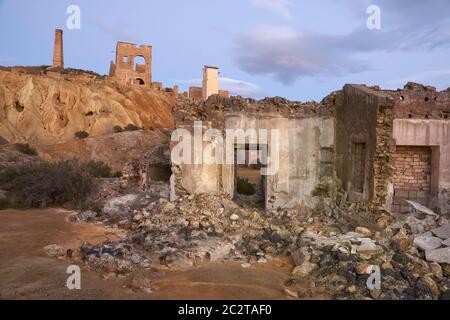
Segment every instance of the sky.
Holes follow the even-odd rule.
[[[108,74],[110,60],[114,60],[116,41],[153,45],[153,79],[168,87],[178,84],[185,90],[190,86],[199,84],[204,64],[220,67],[220,89],[230,90],[234,94],[259,98],[267,96],[279,96],[301,101],[320,100],[333,91],[341,89],[346,83],[377,85],[387,89],[402,88],[409,80],[435,86],[440,90],[450,87],[450,0],[225,0],[52,0],[0,0],[0,65],[51,65],[55,27],[64,29],[65,66],[95,71],[101,74]],[[69,29],[67,7],[77,5],[80,9],[81,29]],[[380,29],[369,29],[366,21],[373,19],[373,11],[366,11],[374,4],[380,9]]]

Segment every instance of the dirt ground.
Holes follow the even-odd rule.
[[[184,272],[141,270],[123,278],[112,278],[106,279],[100,274],[90,270],[81,264],[81,290],[68,290],[65,286],[68,275],[65,269],[72,264],[69,260],[47,257],[43,249],[46,245],[53,244],[62,245],[66,248],[76,248],[78,241],[89,241],[93,244],[116,239],[119,235],[117,230],[94,225],[69,223],[66,219],[72,212],[56,209],[22,211],[12,210],[0,211],[0,299],[182,299],[222,299],[226,300],[247,299],[269,300],[288,298],[283,292],[284,284],[289,278],[289,273],[292,267],[288,259],[276,259],[266,264],[248,269],[242,268],[239,263],[227,263],[207,264],[201,267]],[[133,290],[131,284],[135,279],[144,279],[151,284],[152,293]]]

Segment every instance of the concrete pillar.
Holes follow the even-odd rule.
[[[59,29],[55,29],[55,33],[54,50],[52,66],[56,68],[64,68],[64,64],[63,45],[63,30]]]
[[[204,100],[206,100],[209,96],[214,95],[218,95],[219,93],[219,82],[218,78],[219,74],[219,70],[217,67],[205,66],[203,71],[203,75],[202,94]]]

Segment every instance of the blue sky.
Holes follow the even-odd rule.
[[[66,66],[91,70],[104,74],[108,74],[109,62],[113,60],[116,40],[153,45],[153,78],[168,87],[178,83],[184,89],[200,80],[203,65],[215,65],[221,68],[221,86],[234,92],[259,98],[265,96],[283,96],[293,100],[318,100],[347,83],[365,83],[390,88],[402,87],[408,81],[422,82],[443,89],[450,87],[450,0],[319,0],[315,1],[297,0],[127,0],[0,0],[0,65],[42,65],[51,63],[54,28],[64,28],[65,62]],[[81,30],[70,30],[66,27],[67,7],[74,4],[81,8]],[[381,30],[369,30],[366,26],[368,15],[365,10],[373,3],[381,8]]]

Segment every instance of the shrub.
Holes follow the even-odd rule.
[[[108,178],[112,176],[112,170],[108,165],[101,161],[91,161],[87,163],[87,167],[90,175],[97,178]]]
[[[74,160],[57,163],[42,162],[33,164],[29,164],[6,168],[0,171],[0,188],[9,193],[12,204],[21,207],[41,207],[59,205],[69,202],[76,207],[82,206],[85,202],[89,194],[93,189],[93,179],[85,165]]]
[[[22,144],[19,143],[15,144],[16,149],[20,152],[27,155],[35,156],[37,155],[37,151],[28,144]]]
[[[0,147],[1,145],[5,145],[9,144],[8,139],[7,141],[4,137],[0,136]]]
[[[80,139],[85,139],[89,137],[89,133],[88,133],[85,131],[79,131],[75,133],[75,138]]]
[[[114,126],[113,130],[115,133],[119,133],[124,131],[124,129],[122,127],[118,126]]]
[[[237,179],[237,192],[242,195],[249,195],[247,196],[254,195],[256,192],[255,187],[250,183],[249,183],[248,179],[239,177]]]
[[[140,130],[142,129],[138,127],[133,124],[128,124],[124,129],[127,131],[135,131]]]

